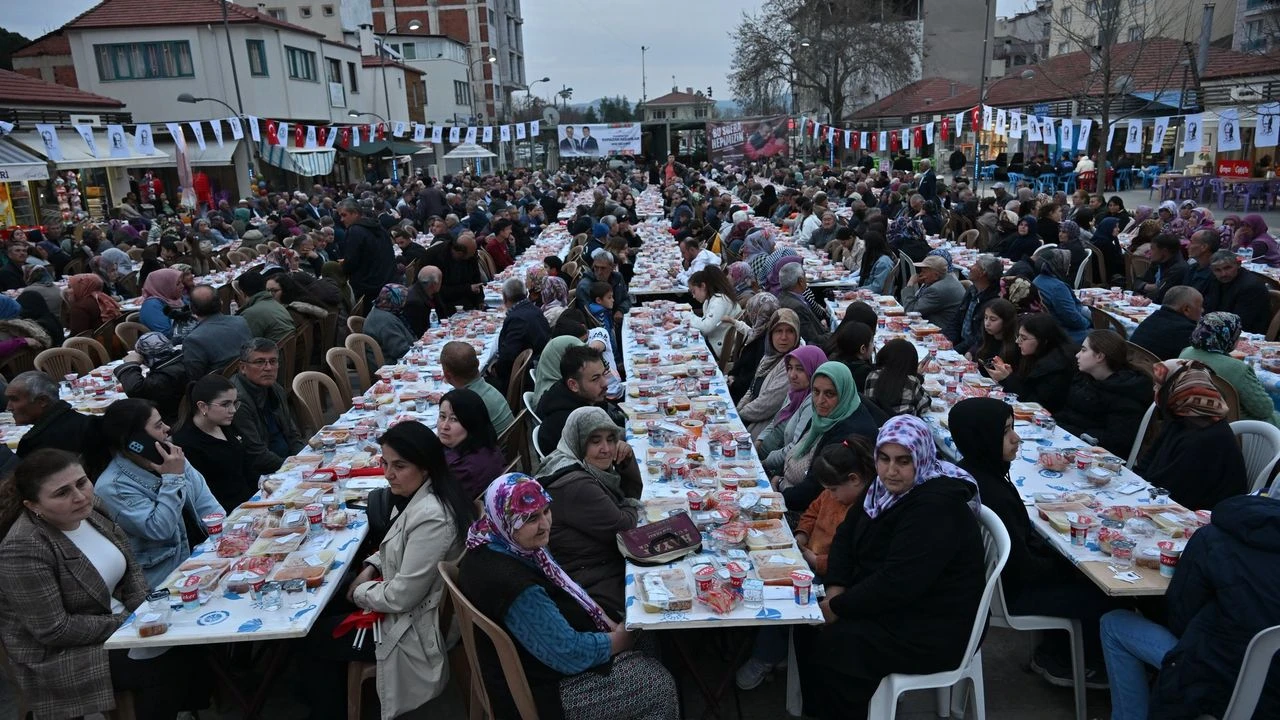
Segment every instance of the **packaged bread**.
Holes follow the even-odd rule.
[[[794,570],[807,568],[807,564],[799,552],[792,549],[768,550],[750,552],[750,558],[760,579],[767,585],[791,585],[790,573]]]
[[[638,591],[644,611],[658,613],[672,611],[687,611],[693,608],[693,595],[692,586],[686,568],[679,567],[648,571],[641,574]]]
[[[1183,537],[1187,530],[1193,531],[1201,526],[1200,518],[1194,513],[1175,503],[1155,505],[1142,505],[1137,508],[1141,516],[1146,517],[1160,529],[1170,532],[1174,538]]]
[[[754,491],[757,496],[750,506],[743,502],[741,511],[751,520],[779,520],[785,517],[786,509],[785,502],[781,493],[769,491]]]
[[[208,592],[216,586],[231,565],[230,559],[210,557],[206,554],[191,558],[181,564],[170,576],[162,587],[168,588],[170,592],[176,594],[181,593],[183,584],[189,576],[199,576],[199,588],[201,592]]]
[[[281,559],[300,548],[307,535],[306,530],[277,528],[264,531],[253,544],[247,553],[251,556],[272,556]]]
[[[1070,530],[1070,522],[1068,518],[1068,513],[1079,515],[1089,514],[1089,509],[1085,504],[1074,502],[1056,502],[1054,503],[1036,503],[1036,508],[1041,518],[1047,521],[1056,531],[1065,533]]]
[[[788,549],[794,545],[794,539],[783,521],[777,519],[753,521],[746,523],[746,541],[749,550]]]
[[[665,519],[674,511],[678,512],[682,511],[688,512],[690,508],[688,501],[685,497],[676,497],[654,498],[644,501],[645,514],[649,522],[655,522]]]
[[[321,550],[314,552],[301,551],[291,553],[276,565],[271,577],[273,581],[282,582],[294,579],[303,579],[308,587],[315,588],[321,585],[334,559],[334,552],[327,550]]]
[[[227,591],[242,594],[248,593],[255,584],[266,579],[270,574],[275,565],[275,561],[271,557],[259,556],[240,558],[232,564],[226,577],[225,587]]]

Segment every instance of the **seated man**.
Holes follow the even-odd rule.
[[[1221,234],[1215,229],[1206,229],[1194,233],[1190,239],[1187,247],[1188,259],[1188,267],[1184,283],[1194,288],[1202,294],[1206,292],[1214,277],[1211,267],[1212,256],[1220,249],[1222,240]]]
[[[497,350],[492,362],[491,370],[495,384],[501,391],[505,391],[511,378],[512,367],[518,355],[529,348],[537,355],[550,338],[551,330],[540,308],[529,299],[523,281],[518,278],[510,278],[503,283],[502,295],[507,314],[499,334]]]
[[[1230,250],[1220,250],[1212,255],[1211,266],[1214,278],[1204,295],[1204,312],[1229,312],[1240,316],[1243,331],[1253,333],[1266,333],[1270,319],[1270,304],[1266,285],[1255,273],[1242,270],[1238,257]]]
[[[222,314],[222,301],[213,286],[201,284],[195,287],[190,293],[190,305],[195,323],[193,329],[182,339],[183,362],[188,378],[194,381],[211,372],[220,371],[238,357],[240,347],[254,336],[244,318]]]
[[[575,346],[566,349],[560,363],[561,379],[552,385],[537,402],[536,414],[543,421],[537,431],[537,445],[544,452],[549,453],[559,444],[568,416],[573,410],[591,405],[604,408],[618,427],[625,427],[626,417],[620,408],[606,400],[609,379],[601,351],[585,346]]]
[[[440,358],[445,382],[456,389],[468,389],[476,393],[484,402],[491,422],[497,435],[502,435],[516,420],[504,395],[486,381],[480,374],[479,361],[474,349],[469,343],[458,341],[450,341],[442,348]]]
[[[287,308],[276,299],[272,292],[267,289],[267,278],[256,272],[246,272],[238,278],[239,289],[246,298],[239,314],[247,324],[253,336],[279,342],[297,329]]]
[[[720,257],[716,254],[707,249],[703,248],[699,240],[692,236],[681,241],[679,247],[682,258],[683,269],[677,276],[679,282],[686,285],[690,276],[710,265],[720,266]]]
[[[285,391],[276,381],[280,365],[280,353],[275,343],[264,338],[254,338],[241,347],[239,372],[231,379],[237,390],[240,404],[233,421],[233,429],[239,434],[250,466],[254,472],[261,474],[277,472],[287,457],[301,451],[303,443]]]
[[[1169,288],[1165,293],[1162,306],[1139,324],[1130,337],[1130,342],[1150,351],[1163,361],[1178,358],[1183,349],[1189,346],[1191,334],[1202,316],[1204,308],[1204,299],[1200,292],[1189,286],[1182,285]]]
[[[796,313],[801,322],[800,333],[806,344],[824,346],[830,336],[822,321],[814,311],[803,294],[808,286],[802,263],[794,262],[781,267],[778,275],[780,291],[778,300],[780,307],[790,309]]]
[[[613,287],[615,304],[613,314],[615,326],[621,326],[623,316],[628,312],[631,306],[628,288],[622,275],[616,268],[616,262],[612,253],[601,248],[591,255],[591,266],[589,272],[584,272],[575,290],[579,308],[586,308],[591,303],[590,286],[593,281],[607,282]]]
[[[427,265],[417,272],[417,281],[410,286],[402,313],[404,319],[415,336],[420,337],[426,332],[430,324],[430,312],[436,310],[438,321],[455,314],[454,306],[444,302],[440,294],[443,276],[440,269],[432,265]]]
[[[1165,293],[1169,288],[1183,284],[1188,271],[1188,264],[1182,257],[1181,244],[1178,238],[1170,234],[1163,233],[1153,239],[1151,253],[1151,264],[1141,280],[1135,282],[1134,291],[1149,297],[1154,303],[1162,303]]]
[[[450,239],[447,234],[442,242],[437,242],[427,249],[426,263],[440,269],[442,277],[439,294],[444,303],[450,306],[460,306],[466,309],[482,309],[484,305],[484,281],[479,264],[475,235],[464,231],[456,240]]]
[[[948,272],[946,260],[938,256],[927,256],[920,262],[915,263],[918,272],[903,289],[903,305],[907,312],[918,312],[929,322],[941,328],[950,328],[954,325],[956,313],[961,312],[966,292],[963,286],[952,273]]]
[[[83,452],[86,442],[97,437],[95,421],[90,417],[76,412],[69,403],[60,399],[57,382],[41,371],[29,371],[18,374],[3,390],[7,408],[12,414],[14,425],[33,425],[18,444],[17,455],[22,458],[39,449],[50,448],[64,450],[78,455]]]

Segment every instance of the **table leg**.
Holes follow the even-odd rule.
[[[288,642],[270,642],[264,644],[264,656],[266,664],[251,697],[242,692],[243,678],[234,678],[231,673],[232,667],[230,657],[235,645],[227,645],[211,648],[208,654],[209,666],[224,690],[241,710],[245,720],[255,720],[260,717],[260,713],[273,683],[280,672],[288,655]]]
[[[682,633],[676,633],[673,643],[685,667],[704,698],[706,705],[701,717],[723,717],[721,710],[721,701],[726,691],[732,690],[737,667],[746,660],[753,645],[753,635],[749,633],[740,633],[741,639],[736,642],[729,635],[731,651],[728,665],[713,689],[710,684],[702,675],[692,657],[688,643]],[[742,717],[740,702],[735,691],[735,702],[738,718]]]

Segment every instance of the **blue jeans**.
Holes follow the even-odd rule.
[[[1148,717],[1149,689],[1146,666],[1160,667],[1165,656],[1179,641],[1167,628],[1127,610],[1115,610],[1101,617],[1101,639],[1111,693],[1112,720],[1144,720]]]

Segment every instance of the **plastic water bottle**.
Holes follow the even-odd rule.
[[[432,328],[438,327],[439,323],[439,318],[436,310],[434,308],[430,311],[429,318],[429,326]]]
[[[239,310],[239,305],[234,299],[229,303],[230,315],[237,315]]]

